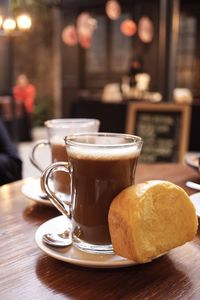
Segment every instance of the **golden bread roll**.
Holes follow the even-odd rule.
[[[189,197],[183,189],[171,182],[165,181],[152,180],[128,187],[115,197],[110,206],[108,218],[109,227],[113,248],[116,254],[141,263],[147,262],[171,249],[181,245],[193,239],[197,231],[198,223],[195,209]]]

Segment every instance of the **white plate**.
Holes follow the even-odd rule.
[[[35,201],[39,203],[41,203],[45,205],[52,206],[52,202],[51,204],[50,200],[41,198],[42,197],[39,195],[43,195],[43,193],[40,186],[40,178],[31,178],[26,180],[28,181],[23,185],[21,190],[24,195],[30,199]]]
[[[200,192],[196,193],[190,196],[190,198],[195,207],[197,216],[200,217]]]
[[[31,178],[27,179],[21,190],[24,195],[30,199],[44,205],[53,206],[53,205],[50,200],[46,199],[43,199],[41,196],[44,194],[41,189],[40,184],[40,178]],[[66,201],[70,201],[70,197],[66,195],[63,193],[58,192],[56,193],[61,200]],[[50,184],[53,191],[53,182],[50,182]]]
[[[38,228],[36,232],[35,237],[36,242],[40,249],[50,256],[62,261],[80,266],[96,268],[113,268],[126,267],[138,264],[135,262],[113,254],[92,254],[81,251],[72,245],[68,247],[63,248],[59,248],[53,247],[48,246],[42,242],[42,238],[43,234],[51,232],[59,233],[65,231],[63,230],[69,226],[70,220],[66,217],[62,216],[58,216],[58,217],[51,219],[44,223]]]
[[[194,168],[198,169],[198,159],[200,156],[200,152],[188,152],[185,156],[185,162],[190,166]]]

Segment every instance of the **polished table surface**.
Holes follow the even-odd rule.
[[[42,205],[27,199],[21,192],[21,188],[25,181],[21,181],[6,185],[0,188],[0,299],[103,299],[196,299],[200,299],[200,231],[193,241],[175,249],[150,263],[123,268],[113,269],[95,269],[75,266],[55,259],[42,252],[37,246],[34,239],[35,233],[39,225],[59,214],[54,208]],[[136,182],[141,182],[150,179],[160,179],[169,180],[183,187],[190,195],[196,191],[184,187],[185,181],[190,180],[198,181],[198,175],[196,171],[187,166],[179,164],[167,164],[145,165],[139,164],[136,175]]]

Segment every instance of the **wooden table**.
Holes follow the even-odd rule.
[[[48,256],[39,249],[34,240],[35,232],[39,225],[49,219],[58,215],[56,209],[37,204],[27,199],[21,192],[21,187],[24,181],[18,182],[6,185],[0,188],[0,299],[4,300],[23,299],[116,299],[200,299],[200,231],[194,241],[172,250],[164,256],[150,263],[141,265],[137,265],[126,268],[116,269],[92,269],[75,266],[55,259]],[[177,164],[158,164],[156,165],[139,165],[137,170],[136,181],[138,182],[150,179],[164,179],[169,180],[185,188],[189,194],[195,193],[194,191],[186,188],[184,184],[186,180],[191,180],[198,181],[198,175],[196,171],[186,166]]]

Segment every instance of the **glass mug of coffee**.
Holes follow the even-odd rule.
[[[72,224],[72,239],[73,245],[86,252],[103,253],[112,253],[112,248],[108,225],[108,214],[110,203],[115,196],[125,188],[133,184],[134,182],[136,166],[141,150],[143,142],[140,137],[126,134],[108,133],[83,133],[65,137],[66,148],[68,155],[68,162],[58,162],[51,165],[45,170],[41,178],[41,188],[48,195],[50,200],[59,211],[64,215],[70,217]],[[53,174],[61,170],[65,171],[71,178],[71,201],[67,202],[63,202],[54,192],[51,188],[49,180]]]
[[[41,167],[36,158],[36,154],[39,147],[48,145],[50,146],[51,152],[52,162],[64,161],[68,161],[68,158],[64,138],[68,135],[81,132],[98,132],[100,123],[98,119],[72,119],[55,119],[49,120],[44,123],[47,131],[48,140],[42,140],[37,142],[34,146],[31,153],[30,160],[37,169],[42,172],[44,171]],[[64,198],[70,197],[70,179],[69,175],[64,172],[57,172],[53,177],[53,186],[57,192],[63,193]]]

